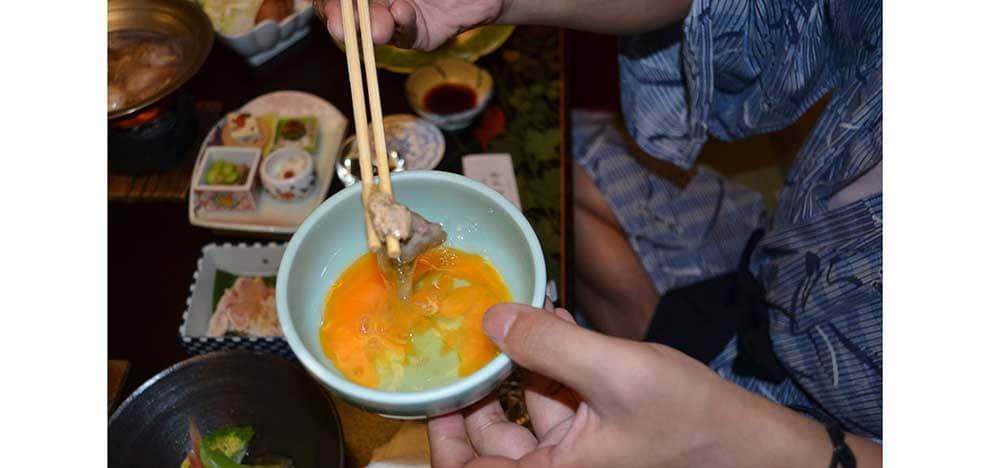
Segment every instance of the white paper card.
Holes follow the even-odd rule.
[[[521,204],[513,168],[512,160],[510,154],[475,154],[462,157],[463,174],[488,186],[499,192],[520,210]]]

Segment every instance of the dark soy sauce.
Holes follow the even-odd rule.
[[[426,110],[432,113],[441,115],[457,113],[467,111],[476,106],[477,98],[475,91],[468,86],[462,84],[448,83],[443,83],[433,88],[425,95],[423,104]]]

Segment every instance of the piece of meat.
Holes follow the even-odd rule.
[[[273,291],[260,305],[257,313],[244,332],[249,335],[254,336],[282,336],[282,330],[279,321],[275,301],[275,294]]]
[[[144,66],[134,70],[132,73],[125,78],[125,89],[130,98],[134,101],[139,101],[149,96],[165,86],[170,74],[169,70],[165,68],[152,66]]]
[[[398,297],[406,301],[410,296],[412,289],[412,277],[415,258],[424,252],[445,242],[447,235],[439,224],[430,222],[421,216],[395,201],[389,196],[376,190],[367,200],[367,214],[380,241],[385,241],[388,236],[396,238],[401,245],[399,256],[395,258],[388,258],[384,248],[377,255],[381,271],[396,279]]]
[[[389,235],[399,240],[401,245],[401,255],[393,260],[401,264],[409,262],[428,249],[442,244],[446,239],[446,234],[439,224],[430,222],[411,210],[395,201],[387,195],[379,191],[372,193],[367,201],[368,214],[378,237],[384,242]]]
[[[217,337],[224,336],[227,332],[230,326],[230,322],[227,310],[219,307],[214,313],[210,319],[207,336],[212,337]]]
[[[218,304],[218,308],[228,311],[234,329],[243,329],[248,326],[256,313],[259,305],[267,297],[267,288],[261,278],[249,278],[239,277],[235,282],[232,287],[226,290]]]
[[[447,235],[439,224],[430,222],[425,219],[416,213],[410,212],[412,219],[412,224],[411,235],[406,241],[401,244],[401,256],[398,260],[403,263],[409,262],[422,253],[445,242]]]
[[[176,65],[179,61],[179,53],[172,47],[166,44],[154,43],[145,43],[138,47],[136,52],[142,62],[148,65],[159,67],[171,66]]]
[[[220,336],[229,331],[237,332],[252,336],[282,336],[282,332],[279,322],[275,304],[275,289],[267,286],[261,278],[251,278],[239,277],[231,287],[227,289],[219,301],[209,329],[209,336]],[[224,331],[219,335],[210,335],[223,327]]]
[[[142,63],[136,58],[131,53],[117,58],[110,58],[108,61],[108,81],[117,84],[122,84],[126,82],[129,75],[135,70],[141,67]]]
[[[389,196],[382,192],[374,191],[367,200],[367,208],[375,231],[381,241],[385,241],[388,236],[393,237],[402,242],[410,237],[412,226],[412,218],[410,210],[404,206],[396,202]]]
[[[124,37],[119,34],[108,33],[108,52],[119,53],[123,51],[128,47],[132,47],[135,42],[132,38]]]

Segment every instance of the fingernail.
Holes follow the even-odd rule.
[[[485,332],[491,340],[499,347],[503,347],[505,338],[514,322],[520,313],[519,308],[513,305],[508,304],[506,305],[497,305],[490,308],[484,317],[483,326]]]

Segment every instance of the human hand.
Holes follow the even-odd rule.
[[[494,22],[500,16],[505,0],[357,0],[370,2],[370,12],[373,42],[377,44],[392,43],[401,47],[423,50],[433,50],[457,34],[481,25]],[[339,0],[314,0],[314,9],[325,23],[332,36],[339,41],[343,41],[343,32],[340,5]]]
[[[484,328],[493,341],[518,364],[533,372],[525,378],[525,399],[535,432],[508,421],[496,399],[484,400],[465,411],[431,419],[428,428],[433,468],[526,466],[639,467],[696,467],[805,466],[811,459],[826,463],[831,452],[824,430],[784,408],[727,382],[708,368],[673,349],[661,345],[617,339],[579,328],[564,309],[543,311],[523,305],[505,304],[490,308],[484,319]],[[802,433],[812,437],[799,440],[795,437]]]

